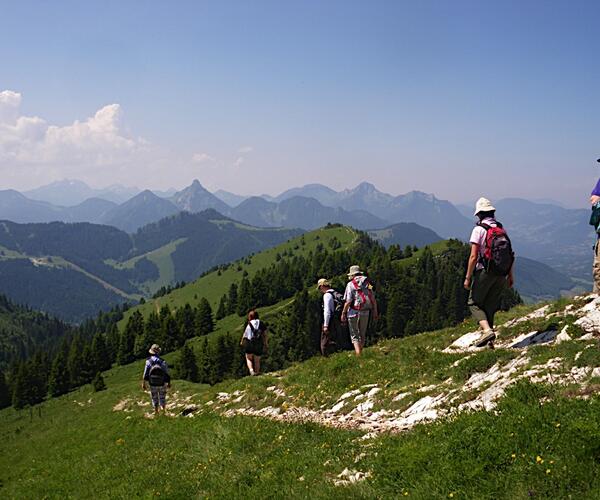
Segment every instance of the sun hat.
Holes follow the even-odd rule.
[[[317,286],[317,290],[321,289],[320,288],[320,287],[325,286],[330,287],[331,285],[329,281],[325,278],[322,278],[318,280]]]
[[[478,213],[483,212],[489,212],[494,211],[497,209],[492,205],[491,201],[486,198],[482,197],[477,201],[474,215],[476,216]]]
[[[161,350],[160,346],[157,344],[153,344],[150,349],[149,352],[151,354],[156,355],[160,354]]]
[[[352,277],[357,275],[361,275],[363,274],[359,266],[358,265],[354,265],[352,266],[351,266],[349,271],[348,273],[348,277]]]

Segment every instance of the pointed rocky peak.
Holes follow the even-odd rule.
[[[228,205],[204,188],[198,180],[195,178],[191,185],[176,193],[170,200],[180,209],[194,213],[202,211],[210,208],[214,208],[221,213],[227,213],[229,209]]]

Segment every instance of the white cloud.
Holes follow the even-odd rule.
[[[235,161],[233,165],[235,166],[233,167],[239,167],[243,164],[245,160],[244,157],[240,156]]]
[[[76,166],[80,169],[104,167],[135,162],[148,153],[149,144],[141,138],[131,137],[124,129],[121,123],[121,109],[119,104],[112,104],[104,106],[93,115],[82,121],[77,120],[66,126],[51,125],[38,116],[24,116],[20,114],[21,94],[7,90],[0,92],[0,168],[11,167],[38,167],[45,166],[49,168]]]
[[[238,151],[239,154],[246,154],[250,153],[255,149],[251,146],[243,146],[245,147],[241,147]]]
[[[215,158],[211,156],[206,153],[195,153],[192,157],[192,161],[196,163],[213,163],[217,160]]]

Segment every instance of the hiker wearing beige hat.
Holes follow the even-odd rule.
[[[474,215],[479,219],[472,232],[470,240],[471,248],[464,284],[464,288],[469,290],[469,298],[468,302],[472,315],[478,322],[482,330],[482,334],[475,346],[493,345],[496,335],[494,328],[494,317],[500,306],[502,293],[507,287],[512,287],[514,282],[513,273],[514,255],[511,242],[501,223],[496,220],[495,215],[496,210],[489,199],[481,197],[477,202]]]
[[[358,265],[354,265],[350,267],[348,275],[349,282],[346,287],[344,295],[344,306],[341,317],[341,321],[348,324],[350,332],[350,337],[355,350],[356,356],[360,356],[365,343],[367,330],[371,313],[373,320],[377,320],[379,315],[377,302],[374,295],[371,284]]]
[[[341,344],[341,331],[340,318],[344,304],[343,295],[339,292],[332,288],[330,281],[324,278],[320,278],[317,284],[317,290],[323,294],[323,323],[321,331],[320,348],[323,356],[327,356],[335,351]]]
[[[167,389],[171,387],[169,370],[166,362],[160,356],[161,350],[158,344],[153,344],[149,350],[150,357],[146,361],[142,381],[142,390],[147,391],[147,383],[150,387],[151,399],[155,414],[159,414],[159,408],[162,408],[163,412],[166,411],[166,399]]]

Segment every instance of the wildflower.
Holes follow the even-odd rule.
[[[454,493],[451,492],[448,496],[450,497],[448,498],[453,498],[454,497]]]
[[[116,444],[119,445],[123,445],[125,441],[123,440],[125,439],[120,438],[116,440]]]
[[[538,455],[536,458],[536,463],[540,464],[544,463],[544,461],[542,457]]]
[[[561,424],[559,423],[557,423],[556,426],[556,428],[560,428]]]
[[[550,464],[554,464],[554,460],[552,460],[551,459]]]
[[[409,496],[409,492],[407,491],[405,491],[404,494],[404,496]]]
[[[551,473],[551,469],[546,469],[546,474],[550,474]]]
[[[515,459],[516,458],[516,454],[514,452],[511,456],[511,458]]]

